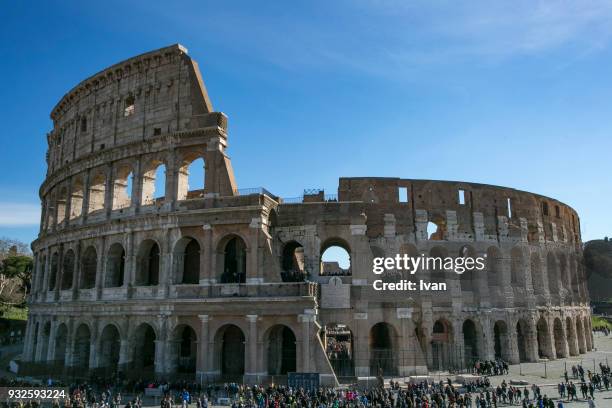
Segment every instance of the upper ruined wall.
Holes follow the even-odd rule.
[[[47,157],[49,174],[78,159],[117,146],[145,140],[149,137],[206,126],[208,122],[215,125],[218,120],[209,116],[213,109],[195,61],[190,58],[183,46],[176,44],[128,59],[103,70],[80,83],[65,95],[52,111],[53,129],[48,135],[48,152]]]
[[[359,201],[366,204],[364,208],[368,217],[368,232],[374,235],[382,235],[384,227],[384,214],[394,214],[399,228],[408,231],[415,231],[415,223],[432,222],[439,226],[446,238],[472,240],[475,234],[483,238],[502,235],[518,238],[526,234],[529,241],[562,241],[579,243],[581,239],[579,217],[575,210],[560,201],[540,195],[504,187],[474,183],[450,181],[416,180],[393,178],[340,178],[338,196],[339,201]],[[400,188],[406,188],[407,202],[400,202]]]

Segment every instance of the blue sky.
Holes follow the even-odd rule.
[[[320,187],[333,194],[339,176],[379,176],[460,180],[503,185],[551,196],[572,206],[580,213],[584,241],[612,234],[611,200],[612,102],[612,2],[469,1],[338,1],[295,2],[209,1],[180,2],[126,1],[86,2],[5,2],[0,30],[2,64],[0,158],[0,235],[30,241],[37,235],[39,216],[38,188],[45,175],[46,132],[51,129],[49,111],[68,89],[92,74],[125,58],[179,41],[199,63],[215,109],[230,116],[229,149],[239,188],[262,186],[284,197],[299,196],[304,188]]]

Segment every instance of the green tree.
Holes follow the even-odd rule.
[[[25,255],[21,255],[11,252],[0,264],[0,307],[4,307],[24,304],[26,296],[29,293],[33,267],[33,261],[31,257]]]

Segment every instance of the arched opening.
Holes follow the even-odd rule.
[[[83,369],[89,369],[90,353],[91,335],[89,327],[85,324],[81,324],[76,331],[74,343],[73,366]]]
[[[56,331],[55,338],[55,345],[54,354],[53,361],[54,359],[54,364],[62,366],[64,365],[66,353],[67,345],[67,341],[68,333],[66,325],[63,323],[58,326]]]
[[[132,344],[133,346],[132,357],[133,355],[132,364],[132,368],[135,370],[147,373],[154,372],[155,366],[155,358],[156,350],[155,346],[156,340],[156,335],[154,330],[148,323],[142,323],[134,332]]]
[[[565,336],[561,320],[559,318],[555,318],[553,325],[553,332],[555,344],[556,358],[562,358],[567,357],[566,352],[565,340]]]
[[[127,165],[122,165],[116,169],[113,185],[113,194],[112,209],[117,210],[127,208],[131,206],[132,200],[133,171],[131,167]]]
[[[578,347],[575,329],[574,323],[573,323],[571,318],[568,316],[566,319],[566,331],[568,347],[570,356],[575,356],[579,355]]]
[[[42,338],[41,337],[42,347],[41,362],[47,362],[48,358],[49,345],[51,336],[51,324],[50,322],[46,322],[43,327]]]
[[[72,288],[73,282],[73,278],[75,266],[75,255],[73,250],[69,249],[64,255],[63,260],[62,274],[61,283],[61,290],[67,290]]]
[[[586,347],[585,338],[584,334],[583,327],[580,317],[576,317],[576,332],[578,343],[578,349],[580,354],[582,354],[586,353]]]
[[[479,357],[478,338],[477,329],[475,324],[470,318],[464,321],[462,328],[464,344],[464,359],[466,367],[472,367]]]
[[[203,197],[204,191],[205,169],[205,164],[203,158],[199,157],[185,160],[179,170],[178,181],[178,200],[182,200]]]
[[[80,289],[90,289],[95,287],[96,278],[97,270],[97,252],[93,246],[89,246],[85,251],[82,258],[81,268],[82,270]]]
[[[445,239],[445,223],[443,218],[437,218],[439,219],[430,220],[427,224],[427,239],[433,241],[439,241]]]
[[[502,359],[507,360],[509,344],[508,337],[508,331],[506,323],[503,321],[497,321],[494,326],[494,353],[496,359]]]
[[[353,346],[353,338],[352,333],[346,325],[340,324],[331,324],[324,327],[324,341],[326,348],[326,353],[328,358],[337,377],[354,377]]]
[[[242,375],[244,374],[245,360],[245,337],[241,329],[234,325],[230,324],[221,328],[217,333],[215,342],[217,350],[217,354],[220,358],[218,366],[223,380],[230,381],[242,381]]]
[[[463,291],[470,292],[476,292],[478,287],[477,282],[477,276],[478,270],[465,268],[465,270],[459,277],[461,289]],[[466,259],[476,259],[476,251],[470,245],[464,245],[460,250],[459,257],[464,259],[464,264]]]
[[[105,174],[101,171],[97,173],[92,177],[89,188],[88,207],[88,213],[94,213],[92,212],[103,210],[105,205],[106,179]]]
[[[153,286],[158,285],[159,281],[160,261],[160,249],[158,243],[152,240],[146,240],[142,242],[137,260],[137,265],[136,286]]]
[[[48,290],[51,291],[55,290],[57,281],[58,269],[59,257],[58,253],[54,253],[51,259],[50,272]]]
[[[538,352],[539,358],[548,358],[552,359],[555,356],[550,355],[551,345],[548,327],[548,324],[542,316],[539,320],[536,327],[537,331]]]
[[[269,375],[285,375],[289,372],[296,372],[296,338],[292,330],[288,327],[284,325],[274,325],[269,331],[267,341],[267,369]]]
[[[124,281],[125,263],[126,254],[123,246],[119,243],[114,243],[109,248],[107,256],[107,267],[105,279],[105,287],[121,287]]]
[[[305,280],[306,276],[305,272],[304,253],[304,249],[302,245],[295,241],[290,241],[284,245],[282,253],[281,266],[282,267],[281,276],[283,282],[301,282]]]
[[[432,338],[431,342],[432,356],[432,369],[441,371],[452,368],[454,357],[451,348],[452,340],[452,333],[450,324],[445,320],[440,319],[435,322],[432,329]]]
[[[321,247],[320,274],[324,276],[347,276],[351,275],[351,267],[350,248],[344,241],[337,239],[330,239]]]
[[[198,284],[200,277],[200,246],[197,240],[189,237],[184,237],[179,240],[175,246],[174,255],[175,260],[176,282],[183,284]]]
[[[98,367],[102,369],[106,372],[106,375],[111,375],[116,373],[118,369],[119,359],[119,355],[121,339],[120,334],[116,326],[112,324],[108,324],[103,330],[100,339],[100,349],[98,354],[99,360]]]
[[[66,187],[62,187],[57,198],[56,206],[57,210],[57,223],[59,224],[65,221],[66,217],[66,204],[68,199],[68,195]]]
[[[142,180],[142,190],[141,205],[152,205],[159,201],[161,202],[165,195],[166,167],[161,161],[152,161],[144,170]]]
[[[370,374],[388,376],[397,375],[397,363],[398,359],[394,352],[394,347],[397,341],[395,332],[392,326],[387,323],[381,322],[376,324],[371,328],[369,336],[370,356]]]
[[[82,215],[84,190],[82,178],[78,177],[74,179],[72,186],[70,201],[70,219],[76,219]]]
[[[526,322],[522,319],[517,322],[516,328],[519,359],[520,362],[527,362],[528,360],[527,348],[528,334],[528,326]]]
[[[221,277],[221,283],[246,283],[246,268],[247,248],[245,242],[239,236],[233,236],[226,241],[223,251],[223,271]]]
[[[524,287],[523,258],[521,248],[516,247],[511,250],[511,282],[514,287],[519,285]]]
[[[188,325],[183,324],[176,327],[173,334],[173,355],[170,356],[170,359],[173,363],[172,371],[189,374],[195,373],[196,369],[197,353],[197,337],[193,328]]]

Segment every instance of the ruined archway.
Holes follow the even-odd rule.
[[[242,377],[245,369],[245,337],[243,332],[237,325],[229,324],[219,328],[215,337],[215,353],[218,359],[217,366],[223,380],[228,381],[242,381]]]
[[[160,248],[157,242],[149,239],[142,242],[140,248],[137,259],[137,271],[135,283],[138,286],[153,286],[158,285],[159,281],[160,265]]]
[[[471,367],[479,358],[480,353],[479,348],[478,330],[474,321],[470,319],[466,319],[462,326],[464,349],[464,361],[466,367]]]
[[[325,347],[327,356],[337,377],[354,377],[353,345],[353,336],[351,331],[345,324],[339,324],[333,323],[325,325],[323,332],[323,340]]]
[[[119,243],[113,243],[109,249],[107,255],[107,261],[105,281],[105,287],[119,287],[123,285],[125,269],[125,264],[126,254],[123,246]]]
[[[242,238],[234,235],[227,238],[221,242],[222,248],[221,252],[223,255],[223,267],[221,277],[221,283],[246,283],[247,266],[247,248],[246,244]]]
[[[516,326],[517,344],[519,362],[529,362],[528,350],[529,332],[529,327],[527,322],[523,319],[519,319]]]
[[[82,256],[81,269],[81,276],[80,289],[90,289],[95,287],[97,271],[97,263],[98,261],[96,249],[92,246],[88,246]]]
[[[266,342],[267,362],[267,371],[269,375],[285,375],[290,372],[295,372],[297,367],[296,356],[296,338],[292,330],[288,327],[284,325],[275,325],[268,330]]]
[[[305,280],[306,276],[305,269],[304,248],[298,241],[290,241],[283,246],[281,262],[281,277],[284,282],[301,282]]]
[[[509,342],[508,329],[507,324],[503,320],[495,321],[494,328],[494,354],[496,359],[503,359],[507,361],[509,360]]]
[[[397,335],[394,328],[390,324],[383,322],[379,322],[370,329],[369,339],[370,355],[370,375],[377,375],[390,376],[398,374],[397,366],[398,362],[398,356],[395,349],[397,342]]]
[[[75,255],[73,250],[69,249],[64,255],[63,260],[62,272],[61,283],[61,290],[67,290],[72,288],[75,265]]]
[[[347,242],[339,238],[332,238],[326,240],[324,244],[321,246],[320,269],[320,274],[326,276],[346,276],[351,275],[351,249]]]
[[[452,346],[453,338],[451,326],[449,322],[443,319],[439,319],[434,324],[432,330],[431,350],[432,352],[432,369],[441,371],[454,367],[454,360],[455,360]]]
[[[195,330],[190,326],[186,324],[180,324],[174,330],[172,336],[172,346],[170,350],[170,355],[168,359],[172,363],[171,371],[180,373],[191,374],[195,373],[196,369],[197,355],[197,344],[198,340]]]
[[[90,355],[91,333],[89,328],[86,324],[82,323],[78,327],[75,333],[74,345],[73,360],[73,366],[78,368],[85,369],[89,369]]]
[[[100,337],[100,347],[98,355],[99,360],[98,363],[98,367],[106,372],[107,375],[116,373],[118,369],[121,339],[119,331],[115,325],[111,324],[105,326]]]
[[[155,368],[156,346],[156,342],[157,338],[154,330],[148,323],[141,323],[135,330],[132,336],[132,359],[131,364],[132,368],[138,372],[150,374],[154,372]]]
[[[549,332],[548,324],[545,318],[541,317],[538,321],[536,328],[537,332],[538,354],[539,358],[547,358],[552,359],[555,357],[551,355],[550,351],[552,348],[551,340]]]
[[[200,245],[196,239],[189,237],[183,237],[176,243],[174,251],[175,275],[175,279],[176,283],[185,284],[198,284],[200,277]]]

